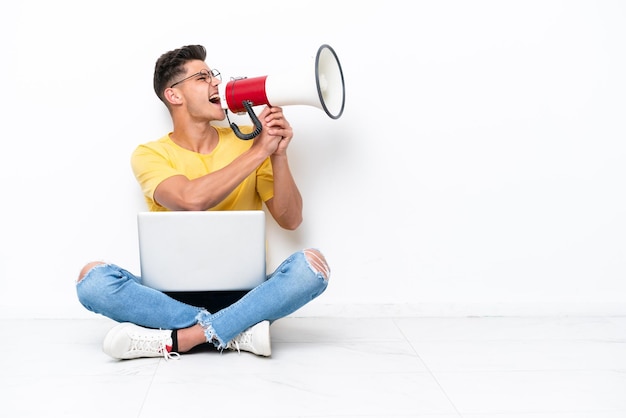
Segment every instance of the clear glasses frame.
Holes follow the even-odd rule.
[[[171,88],[185,81],[195,77],[204,77],[204,81],[211,84],[213,78],[216,78],[221,81],[222,80],[220,71],[213,69],[209,70],[202,70],[172,84],[170,87]]]

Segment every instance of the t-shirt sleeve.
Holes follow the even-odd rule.
[[[268,157],[261,165],[257,170],[257,191],[263,202],[273,198],[274,194],[273,183],[273,173],[270,159]]]
[[[163,180],[176,175],[184,175],[179,170],[174,167],[166,153],[145,145],[139,145],[131,155],[131,166],[134,174],[142,190],[142,192],[147,199],[154,201],[154,193],[157,187]]]

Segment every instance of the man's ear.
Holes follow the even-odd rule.
[[[164,96],[166,100],[172,104],[179,104],[181,103],[181,99],[177,92],[172,88],[167,88],[164,92]]]

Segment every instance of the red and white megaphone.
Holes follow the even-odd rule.
[[[248,134],[242,134],[236,124],[229,122],[238,137],[242,139],[251,139],[257,136],[263,128],[251,107],[261,105],[279,106],[298,105],[308,105],[320,108],[332,119],[338,119],[343,113],[345,102],[345,87],[342,69],[335,51],[328,45],[324,44],[318,48],[315,60],[315,66],[301,71],[294,71],[278,76],[267,75],[253,78],[235,78],[224,84],[220,84],[218,88],[222,108],[237,113],[248,113],[255,127],[254,131]]]

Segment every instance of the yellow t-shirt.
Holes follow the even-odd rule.
[[[200,154],[183,148],[175,144],[170,138],[169,134],[157,140],[138,146],[131,155],[131,165],[135,176],[140,185],[150,211],[165,211],[169,210],[154,201],[154,192],[157,186],[164,180],[175,175],[183,175],[192,180],[222,168],[230,163],[237,157],[251,147],[253,141],[239,139],[229,127],[215,127],[219,136],[218,146],[209,154]],[[273,197],[273,176],[271,164],[268,157],[261,165],[233,190],[231,194],[211,210],[260,210],[263,202]]]

